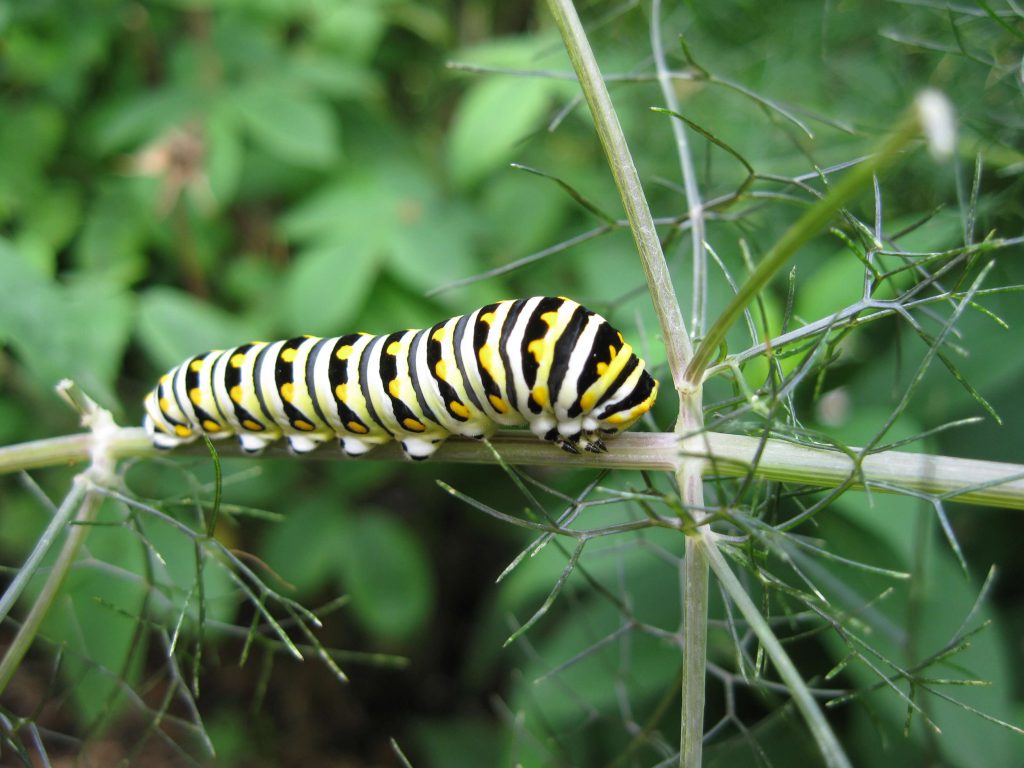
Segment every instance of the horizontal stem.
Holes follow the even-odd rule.
[[[911,491],[959,502],[1024,510],[1024,465],[891,450],[869,454],[860,460],[861,473],[851,483],[852,489],[863,489],[866,483],[874,491],[901,493]],[[741,476],[747,473],[752,462],[758,460],[755,476],[772,480],[833,488],[847,481],[855,469],[854,461],[848,454],[835,450],[802,445],[775,439],[765,440],[763,453],[758,458],[757,451],[763,441],[752,437],[719,433],[707,433],[709,452],[716,466],[709,472],[727,476]]]
[[[848,482],[855,470],[854,460],[845,453],[829,449],[794,444],[786,441],[710,432],[687,444],[695,447],[683,454],[680,436],[672,433],[627,433],[608,440],[608,453],[576,456],[553,448],[525,432],[500,432],[491,442],[508,464],[677,471],[682,458],[705,457],[704,473],[720,476],[745,476],[757,461],[752,473],[759,478],[832,488]],[[867,483],[875,492],[917,492],[960,502],[1024,510],[1024,465],[885,450],[862,458],[861,471],[850,486],[859,490]],[[87,433],[0,447],[0,474],[87,461],[93,438]],[[339,461],[402,460],[404,456],[398,443],[388,443],[355,460],[327,447],[301,457],[290,454],[282,441],[265,450],[263,458],[302,458]],[[170,455],[153,447],[141,428],[120,428],[109,436],[110,456],[117,459]],[[432,462],[493,464],[497,461],[486,445],[469,439],[451,438],[439,449]],[[220,455],[226,457],[247,457],[232,440],[217,444]],[[194,444],[173,450],[173,455],[204,456],[207,452],[203,444]]]

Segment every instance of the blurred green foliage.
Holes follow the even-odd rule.
[[[563,179],[598,209],[620,219],[618,198],[543,4],[396,0],[34,0],[0,0],[0,444],[72,432],[76,421],[52,393],[56,380],[70,376],[127,424],[139,421],[141,397],[159,374],[189,354],[254,338],[418,327],[498,298],[543,293],[568,294],[611,316],[655,367],[665,357],[628,231],[596,232],[604,224],[548,179],[508,167],[514,161]],[[154,657],[137,616],[169,627],[206,621],[207,651],[185,651],[201,670],[200,710],[222,765],[294,765],[336,758],[352,765],[387,764],[394,736],[418,765],[604,765],[623,752],[650,717],[664,733],[620,764],[652,764],[672,753],[678,714],[678,648],[649,634],[631,634],[629,647],[604,641],[621,629],[621,609],[591,588],[591,578],[625,601],[636,620],[671,632],[679,622],[677,538],[660,532],[592,545],[553,611],[522,642],[503,650],[500,643],[541,604],[565,567],[567,553],[552,544],[495,587],[494,579],[527,541],[520,533],[452,502],[434,483],[439,479],[504,510],[527,505],[498,468],[225,461],[225,512],[217,536],[228,548],[249,553],[268,582],[312,608],[345,593],[349,603],[327,617],[323,644],[346,651],[405,655],[410,667],[401,670],[354,655],[340,660],[353,683],[343,688],[313,662],[298,664],[261,647],[239,668],[242,642],[226,628],[255,618],[235,603],[224,571],[201,563],[191,541],[167,522],[124,518],[107,509],[89,540],[88,564],[76,572],[3,712],[31,713],[47,685],[70,691],[70,703],[44,725],[88,740],[109,726],[128,756],[159,710]],[[924,85],[945,89],[958,109],[962,131],[958,171],[924,162],[903,166],[880,186],[885,233],[914,229],[898,243],[908,251],[938,251],[987,236],[1021,234],[1020,17],[1010,4],[951,9],[927,4],[729,2],[670,6],[663,21],[673,68],[710,71],[717,84],[690,77],[675,81],[686,114],[765,173],[791,177],[858,157]],[[972,573],[961,574],[924,504],[850,494],[834,519],[806,533],[835,543],[844,557],[914,574],[913,590],[877,609],[886,653],[911,663],[937,651],[967,614],[990,562],[1004,569],[982,617],[994,623],[956,663],[997,686],[952,692],[998,718],[1022,721],[1024,604],[1019,515],[959,510],[952,516]],[[905,704],[877,693],[834,720],[857,764],[893,763],[897,753],[957,766],[1012,765],[1022,741],[961,709],[929,709],[947,735],[914,726],[904,741]],[[815,411],[811,387],[794,395],[805,419],[859,445],[881,426],[924,349],[888,319],[849,339],[823,381],[850,404],[836,417]],[[1006,426],[981,423],[918,447],[957,455],[1023,461],[1020,334],[1003,331],[984,315],[968,312],[959,327],[969,378],[998,409]],[[814,762],[814,751],[783,696],[710,682],[707,723],[743,724],[708,744],[707,765]],[[759,332],[827,316],[860,296],[864,265],[836,240],[821,238],[799,254],[792,307],[784,280],[754,315]],[[669,117],[647,110],[664,102],[650,78],[613,85],[613,95],[656,216],[681,217],[685,211]],[[801,211],[792,198],[766,196],[710,215],[707,237],[731,274],[742,279],[745,247],[755,261]],[[650,75],[649,4],[580,4],[606,74]],[[191,525],[211,493],[210,462],[171,460],[130,466],[125,481],[141,497],[173,502]],[[51,514],[22,483],[2,478],[0,552],[5,564],[18,564]],[[979,410],[938,366],[929,373],[897,431],[905,435]],[[721,147],[693,138],[705,200],[731,193],[744,171]],[[853,614],[888,586],[831,565],[817,574]],[[689,233],[663,229],[685,314],[689,303]],[[807,641],[793,648],[810,675],[841,660],[842,645]],[[1024,312],[1016,293],[986,298],[985,305],[1019,330]],[[593,474],[544,472],[544,481],[573,497]],[[716,669],[733,669],[735,646],[723,631],[709,640]],[[549,248],[553,253],[516,271],[444,288]],[[996,267],[997,284],[1021,283],[1021,261],[1005,258]],[[717,270],[711,282],[711,316],[732,294]],[[39,478],[52,499],[64,495],[70,471]],[[609,491],[641,488],[638,478],[614,475],[601,481]],[[842,683],[870,685],[877,678],[851,663]],[[548,78],[487,73],[490,68],[552,71]],[[975,156],[982,174],[981,195],[968,207]],[[670,427],[675,406],[666,395],[654,424]],[[763,381],[769,365],[753,360],[744,372],[752,383]],[[853,211],[866,222],[875,219],[870,195]],[[727,402],[731,389],[711,384],[708,395]],[[686,61],[676,36],[684,35],[697,62]],[[588,526],[618,519],[593,510]],[[738,327],[729,348],[750,343]],[[183,727],[181,743],[201,738]]]

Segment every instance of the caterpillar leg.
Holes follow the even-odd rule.
[[[362,455],[370,451],[375,445],[357,438],[345,436],[339,438],[339,445],[343,452],[350,457],[354,457]]]
[[[551,428],[540,437],[545,440],[552,443],[566,452],[574,454],[579,454],[580,450],[578,444],[569,437],[564,436],[559,432],[557,428]]]
[[[238,434],[238,438],[242,451],[249,454],[259,454],[274,440],[246,433]]]
[[[432,439],[428,438],[408,437],[401,441],[402,448],[406,456],[413,460],[420,461],[424,460],[433,455],[443,442],[443,439],[434,438]]]
[[[578,444],[569,439],[560,436],[553,441],[558,447],[567,452],[576,455],[580,454],[580,449]]]
[[[302,454],[312,452],[322,444],[323,440],[300,435],[292,435],[287,438],[290,450],[296,454]]]
[[[607,452],[607,448],[604,442],[595,432],[577,432],[570,435],[563,435],[554,428],[543,437],[568,453],[579,454],[583,451],[591,453],[600,453]]]
[[[557,423],[553,417],[546,413],[541,413],[530,420],[529,427],[532,433],[539,438],[551,442],[555,442],[559,435],[557,427]]]

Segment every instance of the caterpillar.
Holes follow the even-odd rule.
[[[659,385],[619,332],[598,314],[565,297],[534,297],[496,302],[421,330],[404,330],[380,336],[358,333],[329,338],[302,336],[274,342],[254,342],[193,356],[166,373],[145,399],[145,428],[156,448],[171,448],[206,435],[214,440],[236,434],[244,452],[257,453],[283,436],[294,453],[305,453],[336,437],[345,453],[356,457],[389,440],[398,440],[408,458],[427,459],[448,436],[488,437],[500,426],[527,425],[535,435],[573,453],[606,451],[603,438],[628,428],[653,406]]]

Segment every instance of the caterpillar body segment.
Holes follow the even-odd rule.
[[[145,399],[145,427],[156,447],[172,448],[205,435],[216,440],[236,435],[244,451],[255,453],[283,436],[297,454],[309,451],[334,438],[348,455],[360,455],[389,440],[398,440],[409,458],[426,459],[451,435],[480,438],[492,435],[499,427],[526,425],[537,436],[571,452],[605,450],[603,438],[628,428],[653,406],[659,386],[621,334],[599,315],[564,297],[534,297],[497,302],[425,329],[400,331],[385,335],[353,334],[329,338],[306,336],[272,342],[253,342],[192,357],[165,374]]]

